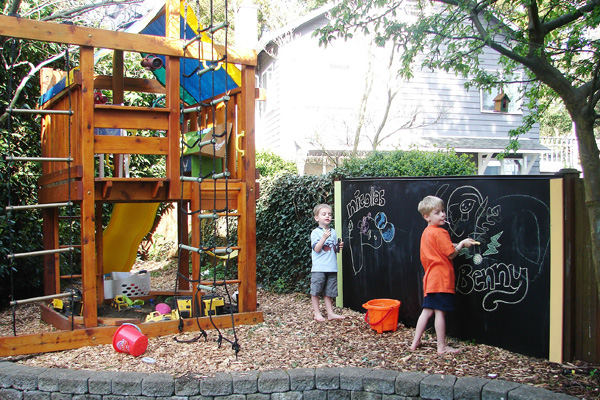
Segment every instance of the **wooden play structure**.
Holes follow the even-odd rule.
[[[42,175],[39,179],[39,205],[43,214],[43,256],[45,298],[61,293],[60,251],[69,250],[59,234],[59,204],[71,202],[78,206],[80,229],[79,251],[81,255],[82,314],[73,320],[47,306],[48,300],[41,303],[41,318],[58,329],[55,333],[27,334],[0,338],[0,356],[67,350],[84,346],[110,343],[117,326],[102,325],[98,315],[98,306],[111,300],[104,298],[104,275],[108,269],[103,256],[111,250],[104,247],[102,217],[103,203],[139,204],[177,203],[180,209],[200,211],[191,217],[191,244],[186,233],[180,236],[179,274],[199,281],[202,253],[211,252],[224,258],[233,253],[237,254],[238,276],[232,282],[238,285],[238,312],[231,315],[199,316],[183,319],[183,331],[230,327],[236,324],[255,324],[263,321],[262,313],[257,311],[255,213],[256,188],[254,159],[255,79],[256,55],[254,51],[238,51],[198,39],[180,40],[180,23],[183,1],[167,0],[165,7],[165,37],[102,30],[31,20],[10,16],[0,16],[0,35],[24,39],[79,45],[79,60],[77,68],[71,71],[44,70],[40,76],[43,93],[62,80],[66,84],[39,107],[42,118],[41,147]],[[225,63],[239,65],[240,85],[196,104],[184,103],[180,96],[180,67],[185,59]],[[223,157],[213,152],[218,170],[208,177],[194,176],[182,172],[182,137],[194,131],[222,132]],[[157,155],[165,158],[166,168],[165,176],[142,178],[103,175],[98,169],[97,158],[106,155]],[[164,85],[155,80],[126,77],[123,61],[124,51],[161,56],[164,60]],[[201,217],[237,218],[237,242],[207,249],[201,242]],[[123,105],[124,92],[160,93],[164,98],[164,107],[138,107]],[[179,333],[179,320],[140,324],[143,333],[149,337]],[[101,48],[113,51],[113,76],[100,76],[95,73],[94,53]],[[180,277],[177,295],[195,296],[202,287]],[[93,98],[98,90],[112,92],[112,104],[100,104]],[[178,219],[179,231],[188,233],[188,213],[182,212]],[[125,135],[100,135],[102,129],[127,130]],[[141,130],[158,132],[150,137],[135,134]],[[174,292],[151,292],[147,297],[176,294]],[[213,282],[198,282],[206,286]]]

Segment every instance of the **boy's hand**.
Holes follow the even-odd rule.
[[[480,245],[480,242],[474,240],[470,238],[466,238],[460,242],[462,245],[462,247],[466,248],[470,247],[474,245]]]
[[[323,235],[324,238],[326,239],[330,237],[331,235],[331,230],[329,229],[325,229]]]

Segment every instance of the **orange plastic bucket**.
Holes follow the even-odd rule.
[[[125,323],[120,327],[118,328],[113,336],[113,348],[118,352],[128,353],[136,357],[142,354],[146,351],[148,343],[148,338],[144,335],[142,333],[140,328],[133,324]]]
[[[383,333],[385,331],[396,331],[398,324],[398,315],[401,302],[393,299],[375,299],[363,304],[363,308],[367,309],[365,316],[365,320],[371,327],[371,328],[379,333]]]

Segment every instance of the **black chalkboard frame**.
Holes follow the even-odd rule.
[[[458,338],[496,346],[528,355],[546,358],[558,362],[562,362],[562,302],[563,240],[562,225],[563,211],[562,178],[558,176],[455,176],[451,177],[365,178],[347,179],[335,182],[335,210],[336,230],[345,242],[345,248],[339,260],[339,294],[337,305],[364,312],[363,303],[374,298],[394,298],[402,301],[400,320],[405,326],[414,326],[421,310],[422,298],[422,269],[419,258],[418,242],[426,223],[415,208],[419,200],[427,194],[438,195],[448,201],[450,192],[460,193],[464,199],[477,193],[455,191],[460,187],[481,187],[485,189],[478,195],[489,203],[483,208],[488,212],[513,209],[511,228],[519,230],[519,226],[531,225],[520,222],[537,216],[527,208],[545,207],[545,219],[537,229],[548,228],[543,237],[545,250],[538,262],[543,273],[535,275],[526,297],[521,302],[521,312],[513,313],[503,300],[489,301],[490,305],[482,312],[475,312],[482,297],[472,293],[457,293],[457,311],[448,318],[449,334]],[[356,256],[357,231],[359,223],[364,231],[367,225],[376,226],[381,237],[379,249],[371,248],[360,257]],[[385,237],[386,224],[393,224],[394,213],[405,213],[410,223],[400,222],[394,228],[394,233]],[[399,251],[383,251],[384,247],[400,240],[411,244],[403,247],[404,254],[397,258]],[[384,266],[368,274],[356,273],[361,263],[378,263]],[[526,242],[533,236],[524,228],[520,233]],[[354,236],[349,237],[348,221],[354,224]],[[403,189],[392,190],[397,193],[392,197],[390,188],[396,185]],[[378,209],[377,202],[392,200]],[[356,280],[364,293],[356,293]],[[491,236],[486,238],[486,252],[491,241]],[[355,197],[355,187],[364,189]],[[517,268],[503,272],[518,274]],[[502,260],[496,260],[495,267],[502,266]],[[451,232],[451,236],[456,238],[460,232]],[[391,215],[381,216],[382,209]],[[396,265],[398,259],[402,260],[403,266]],[[463,277],[457,271],[457,282]],[[451,200],[449,208],[456,205]],[[369,206],[373,212],[368,216]],[[354,254],[354,263],[350,258]],[[457,257],[464,259],[466,255]]]

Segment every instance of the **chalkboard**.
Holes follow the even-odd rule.
[[[341,181],[342,226],[336,225],[345,244],[342,255],[343,273],[343,298],[345,307],[364,312],[363,304],[378,297],[401,300],[399,321],[414,328],[421,310],[423,295],[423,270],[420,260],[420,237],[427,224],[417,210],[418,202],[428,195],[435,195],[446,201],[448,230],[454,243],[469,236],[482,244],[464,250],[454,260],[456,276],[456,311],[448,315],[448,334],[463,339],[496,346],[527,355],[547,358],[549,353],[550,285],[550,181],[553,177],[470,176],[466,177],[351,179]]]

